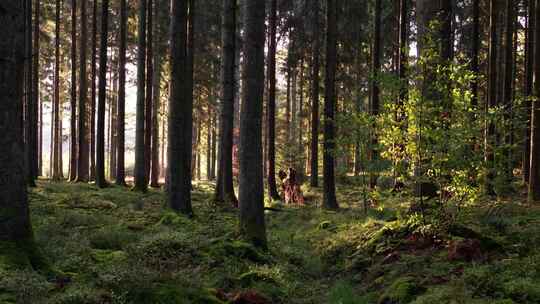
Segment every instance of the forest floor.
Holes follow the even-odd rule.
[[[362,192],[353,184],[338,186],[338,199],[343,209],[336,212],[320,210],[320,190],[305,189],[309,205],[305,207],[280,207],[282,211],[267,211],[268,253],[255,249],[237,238],[237,209],[215,205],[211,200],[213,184],[195,183],[193,195],[195,215],[192,219],[164,210],[164,193],[154,189],[143,195],[115,185],[101,191],[91,185],[39,182],[38,187],[30,190],[31,212],[36,241],[43,254],[62,279],[52,279],[36,271],[9,269],[0,278],[0,303],[264,303],[330,303],[334,304],[389,303],[540,303],[540,206],[528,206],[519,200],[500,202],[486,202],[444,213],[453,217],[451,233],[440,233],[437,227],[443,224],[433,221],[426,223],[417,216],[404,216],[414,199],[405,195],[377,193],[376,200],[365,215],[362,206]],[[438,209],[430,209],[434,219]]]

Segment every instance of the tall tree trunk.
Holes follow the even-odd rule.
[[[527,122],[524,139],[523,167],[523,179],[525,183],[529,182],[530,167],[531,139],[530,141],[531,129],[531,115],[532,103],[531,99],[533,92],[533,82],[534,52],[535,40],[536,20],[535,16],[536,6],[536,0],[528,0],[528,11],[525,52],[526,52],[524,74],[524,87],[523,92],[525,99],[526,122]]]
[[[161,103],[161,79],[162,57],[164,50],[163,43],[164,37],[161,20],[165,18],[167,14],[165,1],[155,0],[154,9],[156,20],[153,24],[154,38],[154,54],[153,85],[152,130],[151,164],[150,185],[155,188],[159,187],[160,167],[159,157],[160,153],[159,140],[159,111]]]
[[[236,91],[235,84],[235,78],[236,68],[235,64],[237,49],[238,51],[236,32],[236,21],[237,9],[236,0],[223,0],[223,10],[221,40],[222,44],[221,77],[221,90],[219,141],[218,166],[218,171],[216,191],[216,201],[229,202],[238,205],[234,191],[233,180],[233,149],[235,101],[235,95]]]
[[[207,124],[206,145],[206,177],[208,181],[210,181],[211,173],[211,144],[212,146],[211,139],[211,132],[212,118],[211,114],[210,105],[208,105],[208,110],[207,114],[208,114],[207,120]]]
[[[327,0],[327,22],[326,45],[326,57],[325,86],[324,119],[323,172],[323,207],[329,209],[335,209],[339,208],[336,198],[335,189],[335,161],[334,154],[335,148],[334,119],[336,98],[335,93],[335,81],[337,54],[337,43],[336,39],[337,31],[337,23],[336,19],[337,9],[337,0]]]
[[[241,107],[240,130],[239,187],[240,231],[244,238],[256,246],[266,248],[267,244],[264,211],[264,193],[262,163],[262,115],[264,88],[264,58],[265,36],[265,0],[251,0],[244,2],[244,9],[245,41],[244,48],[245,54],[242,80],[244,89]]]
[[[53,135],[51,140],[53,147],[51,151],[51,160],[50,164],[51,168],[51,176],[52,180],[61,180],[61,172],[59,172],[58,155],[61,151],[58,143],[61,139],[59,138],[60,132],[60,117],[59,113],[60,109],[60,46],[61,6],[61,0],[56,0],[55,31],[55,61],[54,76],[53,117],[52,123],[53,129]]]
[[[186,54],[187,44],[187,1],[179,0],[172,0],[171,43],[171,83],[168,113],[168,144],[167,187],[168,203],[171,208],[176,211],[191,215],[193,213],[191,203],[191,159],[193,111],[193,101],[187,94],[188,85],[186,83],[190,70],[187,66],[188,62]]]
[[[32,34],[34,30],[32,26],[33,6],[33,0],[26,0],[25,27],[25,80],[26,93],[25,122],[25,164],[27,184],[31,187],[35,187],[36,169],[36,145],[37,139],[36,135],[37,125],[37,91],[35,91],[34,80],[34,76],[38,72],[34,68],[34,63],[33,59],[34,51],[34,44]]]
[[[472,43],[471,66],[471,70],[474,74],[475,77],[473,78],[471,86],[472,96],[471,103],[474,109],[476,109],[478,105],[478,88],[480,72],[479,65],[480,39],[480,0],[473,0],[473,22]]]
[[[530,174],[528,194],[529,201],[536,202],[540,200],[540,103],[533,101],[531,129],[531,149]],[[540,32],[536,29],[534,32],[534,80],[534,93],[537,98],[540,97],[540,42]],[[540,19],[540,0],[537,0],[535,7],[535,18],[537,24]]]
[[[497,30],[497,14],[498,16],[497,0],[490,0],[490,34],[489,43],[488,86],[486,97],[486,111],[493,109],[497,106],[497,47],[498,43]],[[485,159],[487,171],[485,182],[485,192],[490,195],[494,195],[493,183],[495,166],[494,161],[495,128],[495,124],[489,119],[486,121],[485,136]]]
[[[193,6],[195,2],[194,0],[188,0],[188,22],[187,45],[187,52],[187,84],[186,91],[187,97],[193,106],[193,99],[194,79],[193,75],[194,69],[194,53],[195,49],[194,42],[194,21],[195,19]],[[193,133],[192,142],[194,137],[195,139],[194,148],[192,153],[194,153],[192,164],[193,168],[200,169],[200,159],[198,153],[198,149],[199,137],[201,125],[199,116],[197,119],[197,128],[193,130],[192,135]],[[197,175],[200,180],[200,173]],[[195,172],[192,172],[192,176],[193,176]]]
[[[211,149],[211,159],[210,180],[213,180],[212,181],[216,179],[216,170],[217,150],[216,151],[217,143],[216,145],[217,137],[216,131],[217,125],[217,114],[215,109],[213,112],[212,126],[211,129],[211,140],[212,144]]]
[[[515,3],[511,0],[506,0],[506,11],[505,34],[505,49],[503,94],[502,101],[504,104],[504,116],[505,120],[509,125],[505,135],[505,141],[506,147],[504,153],[505,160],[504,173],[506,178],[511,182],[513,175],[513,171],[512,150],[510,147],[513,140],[513,124],[512,120],[513,114],[513,104],[514,64],[514,30],[516,19],[515,20],[514,7]]]
[[[147,9],[147,26],[146,61],[146,87],[145,110],[145,176],[147,182],[149,181],[151,165],[152,133],[152,124],[153,80],[153,58],[153,18],[152,14],[153,8],[153,0],[148,0]]]
[[[112,90],[110,96],[110,115],[111,113],[109,128],[111,129],[110,136],[109,170],[110,180],[116,180],[117,155],[118,143],[117,130],[118,129],[114,127],[118,124],[117,120],[118,102],[117,95],[113,93],[118,91],[118,61],[116,56],[117,54],[114,50],[112,53],[113,58],[111,59],[112,79]]]
[[[70,106],[71,110],[70,127],[70,152],[69,181],[75,181],[77,177],[77,101],[77,0],[72,0],[71,3],[71,77]],[[83,48],[81,45],[81,51]]]
[[[77,181],[82,182],[87,182],[89,179],[89,144],[87,126],[87,90],[88,92],[86,68],[87,62],[87,41],[88,37],[87,32],[87,17],[86,6],[87,0],[81,0],[81,19],[80,52],[80,60],[79,64],[80,66],[79,97],[78,136],[78,158]]]
[[[370,114],[375,118],[379,113],[380,104],[379,100],[380,96],[379,95],[380,91],[378,81],[379,83],[379,77],[381,65],[380,63],[381,51],[381,14],[382,8],[380,0],[375,0],[374,29],[372,60],[372,75],[374,78],[371,89],[371,101]],[[379,159],[379,153],[377,147],[378,143],[378,139],[375,133],[375,129],[371,135],[371,144],[369,158],[370,162],[375,163],[375,168],[379,166],[376,165]],[[378,174],[372,171],[370,174],[370,187],[373,188],[376,186]]]
[[[96,184],[99,188],[103,188],[107,186],[107,182],[105,178],[105,111],[106,94],[107,68],[107,51],[108,43],[107,39],[108,35],[108,17],[109,13],[108,9],[109,5],[109,0],[102,0],[101,17],[100,45],[99,64],[99,77],[98,79],[99,85],[97,116],[96,159]]]
[[[34,102],[33,103],[34,107],[33,112],[34,124],[32,140],[33,150],[33,177],[34,179],[41,175],[41,121],[39,118],[41,111],[41,104],[39,91],[40,89],[39,79],[40,55],[40,28],[41,6],[41,0],[36,0],[35,6],[33,44],[33,79],[32,81]]]
[[[0,147],[0,169],[2,178],[0,184],[0,223],[0,240],[5,241],[0,244],[0,257],[3,249],[8,246],[6,242],[28,242],[33,237],[30,223],[28,201],[26,188],[23,133],[22,117],[23,113],[22,103],[23,97],[23,77],[24,53],[23,55],[25,37],[24,28],[24,14],[22,1],[8,1],[2,3],[2,12],[0,16],[0,26],[4,32],[2,37],[3,41],[0,45],[0,71],[0,103],[2,108],[3,120],[0,124],[0,131],[2,135],[2,143]]]
[[[267,111],[267,133],[268,137],[267,141],[268,145],[267,148],[268,170],[267,177],[269,197],[273,200],[281,200],[277,190],[275,173],[275,134],[276,88],[276,57],[277,41],[276,37],[277,25],[277,0],[271,0],[270,8],[269,33],[268,65],[267,69],[269,86],[268,88]]]
[[[136,118],[136,132],[135,155],[134,182],[135,180],[134,190],[146,192],[147,188],[146,172],[145,164],[146,160],[145,137],[145,88],[146,38],[146,22],[147,0],[139,0],[138,42],[137,59],[137,95]]]
[[[313,33],[312,58],[312,72],[311,103],[312,107],[311,124],[311,171],[310,183],[311,187],[318,187],[318,159],[319,148],[318,150],[319,143],[318,139],[319,135],[319,92],[320,88],[319,86],[320,52],[320,43],[319,30],[320,26],[319,13],[320,8],[319,4],[319,0],[313,0],[314,8],[314,22]]]
[[[127,37],[127,9],[126,0],[120,0],[120,30],[119,53],[119,62],[118,71],[119,75],[118,92],[117,132],[118,139],[117,156],[116,179],[116,184],[122,186],[126,185],[125,180],[125,98],[126,76],[126,59]]]
[[[96,111],[97,89],[96,83],[97,75],[97,45],[98,37],[97,26],[98,18],[97,20],[98,10],[98,0],[93,0],[92,27],[92,41],[91,45],[92,49],[91,68],[91,80],[90,121],[90,180],[95,180],[96,142]]]

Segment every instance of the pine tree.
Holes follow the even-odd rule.
[[[256,246],[265,248],[267,244],[264,211],[264,193],[262,159],[262,117],[264,86],[264,58],[265,36],[265,0],[251,0],[244,2],[244,14],[245,36],[246,42],[243,47],[245,53],[242,79],[244,92],[242,97],[240,122],[239,193],[240,221],[240,231],[244,238]]]

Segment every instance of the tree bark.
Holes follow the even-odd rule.
[[[190,215],[193,213],[191,203],[191,159],[193,111],[192,99],[187,94],[188,89],[187,80],[189,71],[186,52],[187,46],[187,5],[186,1],[180,0],[172,0],[172,7],[171,36],[171,83],[169,103],[168,120],[168,140],[167,193],[169,206],[174,210]]]
[[[71,73],[70,108],[71,112],[70,125],[70,154],[69,181],[75,181],[77,177],[77,144],[78,146],[77,137],[77,0],[72,0],[71,3]]]
[[[134,177],[135,184],[133,190],[145,192],[147,189],[146,171],[145,164],[146,160],[145,137],[145,88],[146,38],[146,22],[147,0],[139,0],[138,40],[137,61],[137,93],[136,126],[135,160]]]
[[[276,37],[277,25],[277,0],[271,0],[270,5],[269,32],[268,66],[267,69],[269,86],[268,88],[267,111],[267,141],[268,145],[267,148],[268,170],[267,177],[269,197],[273,200],[281,200],[277,190],[275,174],[275,134],[276,88],[276,57],[277,41]]]
[[[22,1],[8,1],[2,3],[2,12],[0,16],[0,25],[4,32],[2,42],[0,46],[0,84],[0,110],[3,115],[3,120],[0,124],[0,133],[2,134],[0,148],[0,205],[0,241],[9,242],[29,241],[32,237],[25,177],[25,169],[22,116],[23,112],[22,104],[23,96],[23,76],[24,56],[23,52],[25,36],[24,29],[24,14]],[[5,246],[4,242],[0,246]]]
[[[59,155],[61,152],[61,140],[60,136],[61,132],[60,123],[60,61],[60,43],[61,9],[62,5],[60,0],[56,0],[55,31],[55,61],[54,76],[53,117],[52,123],[53,133],[51,140],[52,147],[50,164],[51,168],[51,178],[56,181],[62,179],[62,172],[60,172]]]
[[[512,150],[510,147],[513,141],[513,124],[512,120],[513,114],[513,101],[514,93],[513,95],[514,75],[514,30],[516,19],[515,20],[514,7],[515,3],[511,0],[506,0],[506,11],[505,34],[505,49],[503,94],[502,98],[504,110],[504,119],[510,124],[505,136],[506,147],[504,153],[505,160],[504,173],[507,180],[511,182],[513,175],[513,171]]]
[[[531,152],[529,188],[528,198],[530,202],[536,202],[540,200],[540,102],[533,102],[532,109],[531,136]],[[535,79],[534,84],[534,93],[537,98],[540,97],[540,42],[540,31],[534,30],[534,37],[535,41],[534,48],[534,75]],[[537,0],[535,7],[535,17],[536,21],[540,20],[540,0]]]
[[[371,102],[370,113],[374,118],[379,115],[380,105],[379,98],[380,91],[378,81],[379,83],[379,77],[381,65],[380,61],[381,53],[381,16],[382,6],[380,0],[375,0],[374,29],[372,60],[372,75],[374,78],[371,89]],[[371,137],[371,145],[369,153],[369,159],[377,168],[377,163],[379,159],[379,153],[377,147],[378,143],[378,139],[375,133],[375,126],[373,126]],[[378,174],[371,169],[370,176],[370,189],[376,187]]]
[[[523,166],[523,179],[525,183],[529,183],[530,165],[530,154],[531,150],[530,146],[531,142],[530,138],[531,132],[531,115],[532,103],[531,98],[533,86],[533,74],[534,56],[535,36],[536,22],[535,18],[536,0],[528,0],[528,13],[525,49],[526,54],[525,58],[524,79],[524,88],[523,90],[525,99],[526,117],[527,122],[524,139]]]
[[[118,92],[117,132],[118,139],[117,156],[116,179],[116,184],[122,186],[126,186],[125,179],[125,103],[126,71],[126,59],[127,37],[127,9],[126,0],[120,0],[120,30],[119,53],[119,62],[118,71],[119,75]]]
[[[486,111],[493,109],[497,106],[497,48],[498,44],[497,29],[497,14],[498,16],[497,0],[490,0],[490,29],[489,48],[488,79],[488,88],[486,96]],[[495,132],[495,124],[488,119],[486,122],[485,133],[485,144],[484,151],[486,167],[485,190],[486,194],[491,195],[495,194],[493,187],[493,180],[495,172],[494,156]]]
[[[152,126],[153,80],[154,75],[153,70],[153,19],[152,13],[153,9],[153,0],[148,0],[147,7],[147,20],[146,29],[147,33],[146,52],[146,75],[145,120],[145,176],[146,181],[149,181],[151,167],[152,147]]]
[[[81,19],[80,52],[80,60],[79,64],[80,66],[79,97],[78,134],[78,158],[77,181],[82,182],[87,182],[89,179],[89,146],[87,126],[87,90],[88,92],[86,67],[87,61],[87,19],[86,4],[87,0],[81,0]]]
[[[235,67],[237,45],[236,28],[236,19],[237,9],[236,0],[223,0],[222,32],[221,37],[222,41],[221,82],[220,124],[217,183],[216,188],[216,200],[219,201],[232,203],[236,206],[237,200],[234,192],[233,179],[233,139],[235,103],[235,95],[236,91],[235,82],[236,65]]]
[[[320,63],[320,37],[319,30],[320,26],[319,13],[320,8],[319,4],[319,0],[314,0],[314,18],[312,54],[312,72],[311,103],[312,107],[311,118],[311,158],[310,156],[311,170],[310,183],[311,187],[318,187],[318,176],[319,172],[318,168],[319,140],[319,89],[320,91],[319,83],[320,75],[319,77]]]
[[[327,21],[326,44],[326,55],[325,88],[324,115],[323,173],[323,207],[327,209],[338,209],[339,207],[336,199],[335,186],[335,160],[334,156],[335,144],[334,124],[335,104],[336,99],[335,92],[335,81],[337,54],[337,43],[336,39],[337,31],[337,23],[336,19],[337,9],[337,0],[327,0]]]
[[[163,44],[163,36],[160,20],[166,18],[166,14],[160,14],[160,12],[166,12],[165,7],[162,7],[163,2],[156,0],[154,9],[156,20],[153,24],[154,38],[154,44],[153,75],[153,92],[152,113],[151,158],[151,172],[150,176],[151,178],[150,185],[155,188],[159,187],[160,168],[159,157],[159,112],[161,101],[161,79],[162,55],[164,51]]]
[[[242,80],[244,92],[242,97],[240,125],[239,190],[240,222],[240,231],[243,237],[254,245],[265,249],[267,245],[264,210],[264,194],[262,162],[262,115],[264,88],[264,58],[265,36],[265,0],[251,0],[244,2],[244,13],[245,39],[244,50],[245,54]]]
[[[102,0],[101,15],[100,47],[99,62],[99,71],[98,84],[99,88],[98,95],[97,121],[96,152],[96,185],[100,188],[107,187],[108,184],[105,177],[105,107],[106,98],[107,64],[108,30],[109,0]]]
[[[90,177],[89,175],[90,180],[95,180],[96,144],[96,111],[97,89],[96,85],[97,73],[97,47],[98,35],[97,30],[98,0],[93,0],[92,27],[92,43],[91,74],[91,80],[90,121]]]

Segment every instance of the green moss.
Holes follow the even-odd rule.
[[[94,249],[91,253],[91,257],[92,257],[94,261],[101,263],[117,263],[115,262],[126,260],[127,256],[126,252],[118,250],[110,250]]]
[[[214,245],[209,248],[209,254],[214,258],[222,256],[233,256],[238,258],[247,260],[258,263],[265,263],[269,261],[269,257],[261,251],[250,244],[244,241],[240,240],[216,240]]]
[[[391,285],[386,289],[384,293],[380,298],[378,302],[380,304],[399,304],[408,303],[412,301],[417,295],[423,291],[423,288],[417,285],[414,279],[410,277],[398,278],[392,285]]]
[[[137,303],[171,304],[225,304],[225,302],[219,300],[211,290],[203,289],[185,288],[171,284],[159,284],[151,289],[147,290],[138,296]]]

